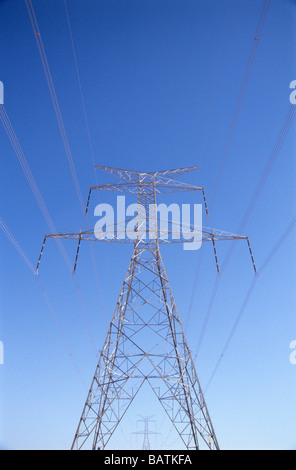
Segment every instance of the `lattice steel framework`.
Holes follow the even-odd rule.
[[[147,417],[141,417],[141,419],[137,420],[137,422],[141,422],[144,424],[144,428],[142,431],[138,431],[131,433],[134,435],[142,435],[143,437],[142,450],[150,450],[151,448],[149,437],[151,435],[159,435],[162,433],[158,432],[149,430],[149,423],[152,422],[151,419],[154,416],[149,416]],[[155,422],[155,420],[152,421]]]
[[[133,243],[134,247],[130,262],[91,385],[72,445],[72,449],[105,449],[118,425],[141,389],[144,383],[148,383],[171,421],[187,449],[219,449],[219,445],[187,342],[160,252],[160,243],[185,242],[181,239],[167,240],[160,232],[158,226],[156,195],[162,193],[193,190],[202,192],[205,204],[206,200],[203,188],[175,181],[176,176],[186,173],[198,167],[147,173],[104,167],[97,167],[121,178],[122,182],[118,184],[109,184],[90,188],[86,211],[88,210],[92,190],[103,190],[135,193],[138,197],[138,205],[148,210],[154,207],[155,238],[147,240],[143,235],[143,221],[136,226],[134,239],[122,238],[120,230],[112,231],[112,236],[107,239],[98,239],[93,231],[63,234],[53,234],[45,236],[37,266],[38,270],[46,239],[51,238],[77,239],[78,244],[74,267],[75,272],[81,241],[112,241]],[[217,268],[219,272],[215,241],[222,240],[246,239],[256,271],[248,237],[215,230],[200,230],[200,235],[202,241],[209,241],[213,243]]]

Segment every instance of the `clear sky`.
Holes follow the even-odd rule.
[[[257,267],[262,264],[295,215],[295,121],[279,148],[276,143],[291,107],[289,83],[296,78],[296,2],[292,0],[272,0],[259,39],[218,189],[216,183],[264,1],[260,0],[74,0],[68,0],[67,4],[84,102],[82,103],[64,0],[32,0],[80,188],[85,204],[90,186],[111,180],[110,176],[94,171],[93,164],[147,171],[201,165],[201,169],[183,178],[186,182],[204,186],[208,202],[212,201],[209,219],[203,214],[203,225],[236,233],[271,155],[277,155],[242,232],[249,237]],[[44,290],[4,233],[0,230],[1,264],[0,293],[0,340],[4,346],[4,364],[0,366],[0,446],[6,449],[68,449],[71,445],[91,381],[129,262],[132,247],[100,243],[82,246],[75,283],[55,242],[48,240],[38,275]],[[208,388],[206,387],[239,314],[254,275],[246,243],[238,243],[221,277],[196,363],[197,370],[220,446],[224,449],[296,449],[295,424],[296,366],[290,363],[290,343],[296,339],[295,231],[292,231],[260,276],[233,336]],[[6,112],[52,220],[59,232],[78,231],[85,223],[25,1],[1,0],[0,5],[0,79],[4,84]],[[204,244],[200,252],[187,252],[177,245],[164,247],[162,254],[180,315],[186,327],[187,340],[194,356],[207,314],[216,276],[212,246]],[[0,121],[1,189],[0,216],[35,267],[43,238],[50,231],[2,123]],[[167,449],[176,447],[177,437],[153,400],[147,395],[147,409],[143,410],[141,401],[136,403],[110,444],[112,448],[141,447],[141,437],[131,434],[140,429],[139,415],[155,415],[150,429],[161,432],[161,437],[151,436],[151,446]],[[172,196],[162,201],[202,203],[201,195]],[[223,241],[216,247],[222,265],[230,245]],[[74,262],[76,243],[63,242],[68,258]],[[89,225],[94,225],[95,197],[90,206]],[[100,201],[113,202],[114,196],[102,192]]]

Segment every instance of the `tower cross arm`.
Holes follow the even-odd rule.
[[[124,180],[129,181],[138,181],[142,179],[157,180],[157,178],[168,178],[173,179],[179,175],[182,175],[200,168],[199,166],[195,166],[182,168],[162,170],[158,171],[150,172],[143,172],[118,168],[113,168],[113,167],[94,165],[95,168],[108,173],[115,175]]]
[[[45,235],[38,261],[36,269],[36,274],[38,272],[45,244],[47,239],[59,239],[74,240],[78,241],[75,263],[73,272],[75,272],[81,241],[99,242],[111,242],[135,244],[135,242],[145,244],[153,243],[155,240],[146,239],[142,229],[136,230],[128,229],[120,224],[115,224],[106,228],[104,232],[97,232],[96,229],[76,232],[60,233]],[[217,270],[219,272],[219,268],[216,249],[215,242],[220,241],[243,240],[247,241],[254,269],[257,272],[248,236],[229,233],[222,230],[202,228],[198,229],[190,226],[186,227],[182,227],[182,232],[179,227],[174,226],[166,231],[159,232],[156,239],[158,244],[184,243],[195,230],[195,235],[202,242],[212,242],[214,248]],[[116,225],[117,229],[115,230]]]

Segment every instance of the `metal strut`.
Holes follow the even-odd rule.
[[[37,264],[35,272],[35,274],[38,274],[39,267],[41,260],[41,259],[43,252],[47,236],[45,236],[43,242],[41,250]]]
[[[213,245],[215,258],[217,270],[218,274],[220,274],[220,271],[218,261],[216,248],[215,244],[214,235],[212,238],[212,243]]]
[[[256,275],[257,273],[258,275],[257,271],[253,255],[251,247],[248,236],[247,238],[246,238],[249,249],[250,254],[253,265],[253,267]]]

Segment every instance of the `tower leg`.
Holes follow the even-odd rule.
[[[105,449],[115,430],[143,385],[147,381],[176,429],[186,449],[200,449],[202,443],[205,448],[219,449],[218,444],[194,365],[164,267],[157,241],[146,245],[136,242],[132,258],[123,285],[100,358],[71,449],[81,449],[87,447],[93,449]]]

